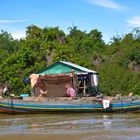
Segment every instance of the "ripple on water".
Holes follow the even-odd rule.
[[[55,134],[76,134],[80,133],[81,134],[90,133],[97,134],[93,137],[99,137],[103,136],[110,137],[121,138],[129,140],[129,139],[134,137],[138,140],[140,138],[139,134],[140,130],[140,124],[137,122],[140,122],[140,114],[134,114],[130,113],[124,114],[96,114],[93,113],[89,114],[51,114],[31,115],[4,115],[0,114],[0,135],[7,134],[18,134],[22,133],[29,134],[50,134],[48,135]]]

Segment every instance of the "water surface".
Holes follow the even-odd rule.
[[[21,140],[26,138],[28,140],[34,140],[39,139],[46,140],[44,139],[51,140],[59,139],[64,140],[73,140],[71,139],[78,140],[102,140],[100,139],[109,140],[140,140],[140,113],[131,113],[109,114],[104,114],[87,113],[83,114],[44,114],[16,115],[10,115],[0,114],[0,140],[13,140]]]

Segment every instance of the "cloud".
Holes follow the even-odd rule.
[[[25,22],[29,21],[24,19],[20,19],[18,20],[0,20],[0,29],[7,31],[10,33],[11,33],[11,34],[14,39],[18,39],[25,38],[26,34],[25,31],[22,30],[17,28],[17,27],[9,25],[11,26],[8,25],[11,23],[16,23],[14,24],[19,23]]]
[[[139,27],[140,25],[140,16],[135,16],[131,18],[132,19],[127,20],[128,26],[135,27]]]
[[[15,32],[11,32],[11,34],[14,39],[18,39],[25,38],[26,34],[25,31],[13,31]]]
[[[122,6],[117,3],[112,1],[113,0],[85,0],[93,4],[103,7],[112,9],[121,10],[119,9],[124,9],[126,8]]]
[[[0,23],[15,23],[26,22],[28,20],[22,19],[18,20],[0,20]]]

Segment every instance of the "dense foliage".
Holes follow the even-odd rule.
[[[139,94],[140,88],[140,33],[139,28],[134,29],[132,33],[127,34],[121,37],[119,36],[114,36],[109,44],[105,44],[102,38],[102,33],[96,29],[91,30],[89,33],[81,31],[76,26],[68,28],[69,34],[66,35],[64,32],[57,27],[53,28],[49,27],[42,28],[32,25],[27,27],[25,39],[17,40],[13,39],[11,35],[3,30],[0,34],[0,85],[7,81],[11,93],[21,93],[30,91],[30,85],[22,81],[32,73],[42,69],[55,62],[59,60],[69,61],[89,68],[98,71],[100,75],[100,91],[107,95],[114,95],[119,93],[123,94],[127,94],[130,92],[134,92],[135,94]]]

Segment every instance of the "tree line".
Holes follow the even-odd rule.
[[[100,80],[100,92],[106,95],[115,95],[119,93],[124,95],[132,92],[136,94],[140,94],[140,28],[136,28],[131,32],[122,36],[117,35],[113,36],[109,43],[105,43],[102,37],[102,32],[98,31],[98,29],[93,29],[89,32],[82,31],[75,26],[68,28],[69,32],[68,34],[64,34],[66,33],[58,27],[47,27],[41,28],[35,25],[29,25],[26,30],[26,38],[18,40],[12,38],[11,34],[5,31],[1,31],[0,36],[0,83],[1,87],[6,81],[8,83],[9,89],[11,93],[19,94],[20,93],[30,92],[30,85],[25,83],[23,80],[31,74],[45,68],[58,60],[69,61],[88,68],[95,70],[99,72]]]

